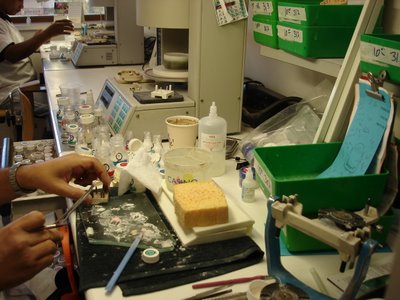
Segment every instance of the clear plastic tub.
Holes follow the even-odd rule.
[[[170,150],[164,154],[165,176],[166,186],[171,191],[173,191],[173,186],[176,184],[208,180],[211,179],[209,172],[209,165],[211,157],[210,152],[204,149],[190,147],[188,148],[178,148]]]

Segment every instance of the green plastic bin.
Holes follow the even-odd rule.
[[[361,71],[367,73],[372,72],[374,76],[378,76],[381,70],[385,70],[387,73],[387,80],[400,85],[400,34],[363,34],[361,37],[360,50],[361,60],[360,65]]]
[[[261,15],[253,15],[253,36],[255,41],[260,44],[274,48],[278,48],[277,26],[277,21]]]
[[[320,5],[321,0],[303,0],[301,1],[289,0],[278,2],[278,17],[279,21],[282,21],[299,24],[305,26],[346,26],[355,27],[358,21],[363,5]]]
[[[367,199],[371,199],[371,205],[377,207],[381,200],[385,188],[388,172],[380,174],[370,174],[359,176],[352,176],[329,178],[315,178],[331,165],[340,150],[341,142],[334,143],[309,144],[269,147],[259,147],[254,149],[256,177],[262,190],[267,197],[297,194],[299,195],[299,200],[303,205],[303,214],[307,216],[316,216],[319,208],[331,208],[353,210],[360,210],[365,206]]]
[[[324,26],[306,26],[284,22],[278,22],[277,28],[278,42],[278,47],[281,49],[296,55],[309,58],[343,58],[345,55],[354,32],[354,27]]]

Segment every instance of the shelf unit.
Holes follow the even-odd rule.
[[[263,46],[260,49],[260,54],[266,57],[278,60],[332,76],[337,77],[319,127],[313,142],[328,142],[342,140],[347,127],[354,96],[354,86],[358,79],[360,74],[359,70],[360,58],[359,50],[361,34],[372,32],[374,28],[383,4],[384,0],[366,0],[344,59],[312,59],[302,58],[283,51]]]
[[[260,46],[260,54],[263,56],[298,66],[317,72],[335,77],[337,77],[343,62],[343,59],[313,59],[303,58],[299,56],[294,55],[279,49],[276,49],[264,46]]]

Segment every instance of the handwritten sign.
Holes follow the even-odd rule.
[[[280,21],[285,21],[295,23],[301,23],[301,21],[307,21],[307,19],[306,12],[304,7],[296,7],[282,6],[278,6],[278,16]]]
[[[277,27],[278,37],[284,40],[290,41],[292,42],[303,43],[303,31],[301,30],[296,29],[284,26],[278,25]]]
[[[251,1],[251,7],[253,11],[253,14],[260,14],[267,15],[269,16],[273,14],[274,10],[272,1]]]
[[[400,67],[400,50],[383,46],[378,45],[366,42],[361,42],[360,46],[360,50],[361,60],[372,63],[391,65],[396,67]]]
[[[273,36],[273,29],[272,25],[259,22],[253,22],[253,31],[256,32],[266,35],[271,36]]]

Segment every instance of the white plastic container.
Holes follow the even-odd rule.
[[[242,191],[241,195],[242,201],[247,202],[254,202],[255,200],[256,181],[254,180],[253,175],[252,169],[250,168],[245,174],[245,178],[242,182]]]
[[[217,116],[217,108],[214,101],[210,109],[209,116],[204,117],[200,119],[199,123],[198,140],[198,144],[200,148],[209,150],[211,152],[210,173],[211,177],[222,176],[225,172],[225,161],[227,128],[227,124],[226,120],[221,117]]]

